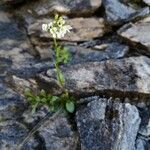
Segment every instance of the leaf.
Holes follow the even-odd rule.
[[[36,111],[38,104],[37,102],[36,104],[32,106],[32,113],[33,115]]]
[[[73,113],[75,109],[75,105],[72,101],[68,101],[66,104],[66,109],[69,113]]]
[[[40,92],[40,96],[45,97],[46,97],[46,93],[45,90],[42,89]]]
[[[24,93],[26,97],[32,97],[31,90],[32,89],[26,88]]]

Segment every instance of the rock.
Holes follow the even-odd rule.
[[[21,8],[27,12],[28,11],[29,11],[39,17],[42,16],[52,15],[54,12],[63,15],[83,16],[91,16],[101,5],[101,0],[89,0],[88,2],[85,0],[73,0],[75,1],[69,0],[50,0],[46,0],[42,1],[37,1],[39,2],[34,1],[22,7],[24,8]]]
[[[146,144],[144,140],[140,139],[137,139],[136,142],[136,150],[145,150],[145,144]]]
[[[44,118],[49,112],[49,110],[47,106],[43,106],[39,108],[37,108],[36,113],[33,114],[32,112],[32,108],[28,109],[25,111],[24,112],[22,116],[23,116],[23,119],[24,123],[33,128],[36,124]]]
[[[73,29],[72,30],[70,34],[68,34],[63,38],[61,38],[61,40],[70,41],[86,41],[94,38],[103,36],[106,31],[107,31],[104,20],[101,18],[74,18],[66,20],[66,24],[71,25]],[[48,41],[48,39],[52,39],[52,35],[46,32],[42,31],[42,29],[41,27],[43,23],[47,23],[51,21],[50,19],[41,19],[43,20],[38,20],[34,23],[30,25],[29,24],[28,30],[28,34],[31,38],[32,43],[34,43],[36,45],[34,42],[35,40],[36,42],[35,38],[42,39],[44,39]]]
[[[149,31],[150,27],[150,16],[142,20],[133,24],[131,23],[128,24],[123,26],[118,32],[119,35],[125,38],[134,43],[139,43],[145,47],[150,51],[150,29]]]
[[[8,72],[15,69],[16,70],[21,70],[22,68],[31,66],[34,63],[36,63],[36,61],[33,56],[28,53],[28,52],[32,50],[32,46],[30,45],[29,40],[28,40],[24,30],[19,29],[18,25],[17,24],[13,19],[13,16],[5,10],[5,11],[0,9],[0,48],[0,59],[3,60],[1,59],[5,60],[2,65],[8,64],[9,65],[8,68],[10,68],[6,71]],[[14,72],[17,74],[17,71]],[[10,62],[9,64],[6,62]],[[23,72],[25,73],[25,69]]]
[[[143,0],[146,4],[150,6],[150,0]]]
[[[141,135],[148,138],[150,135],[150,119],[148,123],[146,126],[141,127],[139,131],[140,135]]]
[[[73,64],[89,62],[100,61],[109,59],[113,59],[113,58],[115,59],[124,57],[128,52],[129,51],[129,47],[125,45],[115,42],[111,42],[113,43],[106,43],[107,47],[104,48],[100,50],[97,48],[93,49],[89,48],[85,48],[78,46],[66,46],[71,54],[72,57],[71,58],[70,64]],[[103,44],[99,45],[96,47],[103,45]]]
[[[51,120],[48,119],[48,120],[44,122],[40,128],[38,130],[39,134],[44,141],[45,145],[45,149],[50,150],[69,150],[71,149],[74,150],[77,148],[78,140],[78,139],[70,124],[67,119],[64,115],[58,115],[55,119]]]
[[[14,75],[8,77],[4,80],[11,86],[11,88],[15,89],[16,92],[23,96],[24,96],[25,90],[27,88],[29,88],[36,93],[37,92],[39,91],[39,86],[37,84],[36,80],[31,78],[26,79],[20,78]]]
[[[135,147],[136,145],[136,150],[149,150],[150,149],[150,145],[149,141],[143,140],[145,139],[137,138],[136,143]]]
[[[64,75],[66,83],[66,88],[72,93],[87,94],[91,94],[97,92],[104,93],[109,92],[115,95],[122,94],[122,96],[127,94],[129,96],[148,96],[150,93],[150,84],[149,80],[150,76],[150,59],[146,57],[142,56],[140,57],[133,57],[116,60],[110,60],[99,62],[93,62],[80,65],[69,66],[62,68],[62,71]],[[49,88],[55,87],[56,83],[56,76],[54,70],[48,70],[47,73],[41,73],[39,76],[40,81],[49,85]]]
[[[122,24],[138,17],[142,17],[149,14],[149,9],[148,7],[137,10],[134,8],[128,6],[123,3],[122,3],[118,0],[113,1],[111,0],[104,0],[103,3],[103,4],[105,8],[106,16],[108,23],[110,23],[112,25],[120,25]]]
[[[122,103],[114,99],[109,100],[97,97],[92,97],[90,98],[92,102],[90,102],[85,106],[79,107],[79,108],[76,114],[77,127],[80,135],[81,147],[82,150],[100,150],[98,149],[105,150],[131,150],[135,149],[135,142],[140,122],[140,119],[138,111],[135,106],[131,105],[128,103]]]
[[[8,5],[12,4],[16,4],[21,3],[27,0],[1,0],[0,4],[10,4]]]
[[[21,118],[21,114],[22,114],[26,107],[24,100],[17,94],[12,90],[4,85],[5,84],[0,83],[0,121],[11,119],[13,118],[14,119]]]
[[[20,144],[27,134],[28,133],[28,129],[22,124],[18,122],[14,121],[8,121],[4,122],[0,122],[0,149],[7,150],[12,150],[17,149],[19,144]],[[33,138],[28,142],[26,143],[23,149],[26,149],[33,150],[38,147],[38,142]]]

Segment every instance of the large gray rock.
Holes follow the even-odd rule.
[[[128,24],[123,26],[118,32],[118,34],[127,39],[133,43],[139,43],[144,46],[150,51],[150,16],[142,20],[133,24],[134,23],[130,23]]]
[[[45,70],[49,68],[51,66],[51,62],[45,61],[41,61],[33,56],[33,52],[34,54],[35,52],[32,46],[29,41],[27,36],[25,30],[19,28],[18,24],[14,20],[12,14],[8,13],[7,11],[0,8],[0,55],[0,63],[1,61],[0,67],[1,73],[0,71],[0,76],[5,77],[5,76],[7,73],[19,75],[24,76],[35,76],[35,73],[42,71],[40,70]]]
[[[27,134],[29,131],[26,127],[26,126],[21,123],[20,123],[16,121],[8,121],[4,122],[0,122],[0,149],[3,150],[15,150],[19,147],[18,146],[23,140],[27,135]],[[37,148],[38,146],[38,142],[33,138],[32,138],[24,145],[23,150],[33,150]]]
[[[74,18],[66,20],[66,24],[71,25],[73,29],[72,30],[69,34],[65,35],[65,37],[61,38],[61,40],[70,41],[86,41],[94,38],[103,36],[104,34],[107,30],[104,20],[101,18]],[[40,20],[36,20],[33,24],[32,22],[27,28],[28,32],[28,34],[31,38],[32,43],[34,43],[35,40],[36,42],[36,38],[48,40],[53,38],[51,34],[46,32],[42,31],[42,24],[44,23],[48,23],[53,20],[49,19],[38,19]]]
[[[78,130],[80,135],[81,145],[81,149],[84,150],[134,150],[135,148],[135,142],[138,130],[140,123],[140,119],[138,111],[136,107],[127,103],[122,103],[117,100],[113,99],[108,100],[97,97],[92,97],[87,99],[92,101],[93,102],[89,102],[86,106],[79,107],[79,108],[76,114],[76,118]]]
[[[59,114],[56,118],[52,120],[48,119],[46,120],[38,130],[40,136],[44,141],[46,150],[65,150],[76,150],[77,148],[78,142],[78,138],[76,134],[73,130],[71,125],[68,121],[66,117],[62,114]]]
[[[21,118],[21,116],[26,107],[24,106],[26,106],[24,100],[17,94],[11,89],[7,87],[3,84],[0,83],[0,121],[9,120],[7,119],[12,119],[12,118],[14,119]]]
[[[149,14],[149,9],[148,7],[146,8],[141,9],[137,10],[134,8],[128,6],[118,0],[113,0],[115,1],[109,0],[103,0],[103,2],[105,9],[107,21],[112,25],[120,25],[131,20],[136,18],[137,17],[141,17],[146,15]]]
[[[81,65],[76,65],[68,67],[69,66],[62,68],[62,69],[66,82],[66,87],[70,92],[77,93],[82,94],[80,93],[87,94],[98,92],[110,92],[113,94],[118,95],[119,93],[124,95],[128,93],[128,96],[135,94],[137,96],[142,96],[142,95],[146,96],[150,95],[150,59],[146,57],[142,56],[140,57],[133,57],[116,60],[110,60],[99,62],[94,62],[88,63]],[[55,87],[56,83],[56,76],[54,70],[48,70],[45,76],[45,72],[39,75],[39,79],[43,82],[48,83],[50,88],[51,88]]]
[[[150,0],[143,0],[146,4],[150,6]]]

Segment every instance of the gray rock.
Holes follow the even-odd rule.
[[[144,19],[140,21],[133,24],[131,23],[123,26],[118,32],[118,34],[127,39],[133,43],[139,43],[145,47],[150,51],[150,29],[149,31],[150,27],[150,16],[149,16]]]
[[[76,150],[78,142],[78,138],[74,131],[73,130],[70,124],[65,116],[60,114],[55,119],[51,120],[48,119],[48,120],[44,122],[40,128],[38,130],[40,137],[44,140],[45,146],[46,149],[49,150],[68,150],[73,149],[71,150]]]
[[[150,0],[143,0],[146,4],[150,6]]]
[[[110,100],[104,99],[97,97],[91,97],[92,102],[90,102],[85,106],[79,107],[79,108],[76,114],[77,125],[80,136],[81,145],[81,149],[84,150],[107,150],[131,150],[135,149],[135,142],[138,130],[140,123],[140,119],[138,111],[135,106],[131,105],[128,103],[122,103],[113,99]]]
[[[29,54],[29,51],[32,51],[32,46],[31,46],[29,41],[24,30],[19,29],[18,25],[17,24],[13,19],[13,16],[5,10],[1,10],[1,7],[0,10],[0,51],[0,59],[3,60],[1,66],[0,64],[0,69],[7,65],[7,71],[3,72],[3,76],[8,72],[14,71],[16,75],[18,72],[22,72],[22,74],[26,74],[28,72],[26,68],[32,67],[32,65],[37,63],[37,61],[33,56]]]
[[[105,9],[107,20],[111,25],[120,25],[126,22],[131,21],[131,20],[136,18],[137,17],[142,17],[149,14],[149,9],[148,7],[141,9],[137,10],[134,8],[128,6],[123,3],[122,3],[118,0],[113,0],[115,1],[109,0],[103,0],[103,2]]]
[[[37,2],[37,1],[30,2],[30,3],[24,6],[23,7],[22,9],[26,11],[30,11],[30,13],[34,13],[37,16],[44,16],[51,15],[55,12],[56,12],[62,15],[72,15],[77,16],[92,15],[101,5],[101,0],[73,0],[75,1],[69,0],[41,0]]]
[[[135,94],[133,95],[140,96],[148,96],[150,93],[150,84],[149,80],[150,76],[150,59],[146,57],[142,56],[140,57],[133,57],[116,60],[110,60],[99,62],[93,62],[80,65],[69,66],[62,68],[62,71],[64,75],[66,82],[66,87],[70,92],[82,94],[91,94],[97,92],[111,92],[112,94],[116,94],[118,95],[119,93],[125,95],[125,92],[129,96]],[[48,83],[50,88],[54,87],[55,84],[56,86],[56,76],[54,70],[48,70],[46,76],[44,72],[38,76],[42,83],[43,82]]]
[[[146,146],[146,141],[143,140],[138,138],[136,141],[136,150],[145,150],[146,149],[145,144]]]
[[[26,107],[24,100],[17,94],[12,90],[4,85],[5,84],[0,83],[0,121],[2,121],[10,119],[16,119],[21,117],[21,115],[25,109]]]
[[[28,133],[28,129],[22,124],[16,121],[7,121],[5,122],[0,122],[0,149],[3,150],[14,150],[18,148],[18,146],[23,140],[27,134]],[[24,149],[33,150],[38,147],[38,143],[33,137],[31,140],[27,142],[23,148]]]
[[[73,64],[81,63],[90,62],[100,61],[110,59],[115,59],[124,57],[128,52],[129,51],[129,47],[125,45],[115,42],[111,42],[113,43],[108,43],[94,46],[97,48],[85,48],[78,46],[66,46],[71,54],[72,57],[71,58],[70,63]],[[102,46],[104,45],[107,47],[100,49],[99,50],[100,46]]]

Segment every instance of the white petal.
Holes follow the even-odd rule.
[[[47,24],[42,24],[42,29],[43,31],[47,31],[48,27]]]

